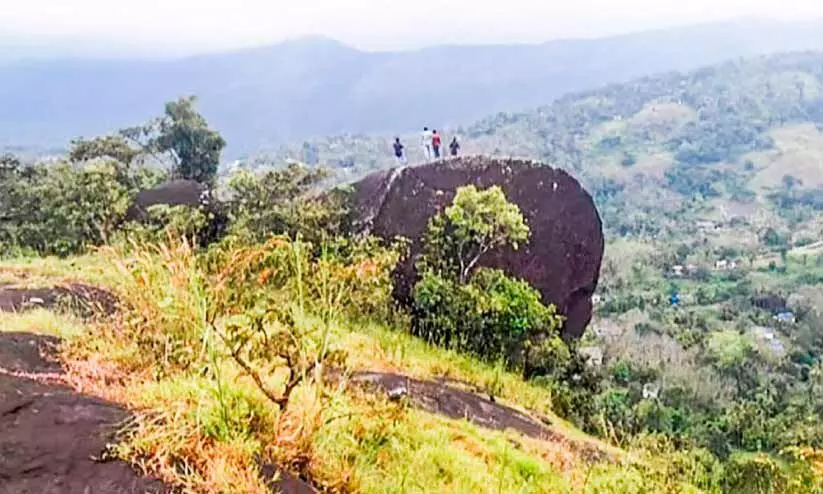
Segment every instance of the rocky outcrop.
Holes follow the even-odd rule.
[[[116,432],[128,418],[127,412],[114,404],[75,392],[61,383],[62,368],[55,360],[55,346],[59,343],[58,339],[25,333],[0,333],[0,494],[51,494],[74,493],[105,494],[159,494],[173,491],[156,480],[142,476],[125,462],[110,458],[105,453],[116,436]]]
[[[396,269],[395,296],[402,302],[408,303],[411,289],[415,282],[414,262],[421,249],[420,240],[431,217],[451,203],[457,188],[468,184],[483,188],[499,184],[510,201],[519,206],[531,229],[531,240],[517,251],[507,248],[489,253],[480,264],[502,269],[511,275],[526,280],[541,293],[545,302],[555,304],[567,320],[563,329],[563,337],[569,339],[580,337],[591,318],[592,310],[591,297],[597,286],[604,245],[601,221],[591,197],[574,178],[564,171],[533,162],[513,159],[502,160],[480,157],[461,157],[414,167],[400,168],[375,173],[354,184],[352,202],[354,227],[361,232],[368,232],[387,239],[400,236],[411,240],[410,255]]]
[[[751,299],[751,303],[756,307],[774,313],[787,309],[787,299],[775,293],[760,293],[755,295]]]
[[[208,190],[206,186],[195,181],[182,179],[167,182],[151,189],[143,190],[137,194],[127,214],[127,219],[132,220],[145,219],[149,207],[157,205],[164,205],[173,206],[182,205],[194,207],[199,207],[207,202]]]
[[[199,243],[205,245],[218,239],[223,235],[228,225],[228,218],[222,204],[214,198],[211,190],[205,185],[193,180],[178,179],[170,181],[153,188],[140,191],[136,196],[126,215],[126,220],[137,221],[145,221],[150,218],[148,212],[150,207],[158,205],[177,206],[188,206],[194,208],[198,208],[208,216],[208,223],[197,235]]]

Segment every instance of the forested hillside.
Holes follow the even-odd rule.
[[[268,492],[267,467],[288,472],[322,492],[515,492],[823,494],[823,135],[823,53],[803,52],[728,62],[687,73],[669,73],[570,95],[532,111],[498,114],[467,127],[442,129],[446,141],[457,134],[466,152],[493,156],[428,165],[442,168],[450,184],[384,173],[370,182],[406,189],[366,197],[380,211],[393,196],[399,224],[436,203],[420,235],[409,297],[399,306],[397,262],[410,252],[408,239],[365,236],[351,227],[377,218],[353,221],[352,186],[318,193],[331,179],[325,169],[282,163],[288,158],[331,167],[339,184],[392,164],[390,135],[330,137],[297,143],[245,163],[260,173],[218,167],[227,140],[199,112],[196,99],[178,98],[145,125],[70,143],[70,152],[55,163],[31,163],[11,155],[0,157],[0,279],[0,332],[49,328],[66,340],[60,356],[72,387],[120,404],[138,415],[114,454],[171,485],[197,492]],[[510,270],[491,269],[483,258],[519,249],[525,270],[556,264],[579,274],[587,256],[600,279],[575,292],[594,307],[594,317],[580,338],[565,335],[563,310]],[[584,227],[576,215],[552,223],[510,178],[526,169],[535,194],[553,194],[543,207],[569,212],[574,201],[559,201],[572,185],[589,208],[596,231],[558,251],[534,249],[534,242],[562,245]],[[80,282],[122,300],[115,318],[90,318],[76,307],[58,305],[59,295],[77,295]],[[607,240],[600,264],[601,228],[589,199],[572,178],[579,178],[596,201]],[[528,156],[570,172],[546,172],[533,164],[499,158]],[[417,134],[403,134],[411,162],[421,161]],[[18,449],[10,447],[22,482],[31,474]],[[481,188],[478,172],[494,166],[495,185]],[[140,205],[140,197],[160,190],[173,199]],[[596,243],[595,255],[579,256],[583,242]],[[544,272],[547,281],[565,276],[557,269]],[[455,181],[460,163],[470,167]]]
[[[460,138],[465,153],[529,157],[570,170],[581,179],[597,200],[612,232],[626,234],[655,233],[668,226],[680,228],[679,220],[691,218],[695,208],[682,202],[699,197],[705,204],[718,206],[728,214],[769,204],[770,195],[781,191],[790,181],[795,193],[786,200],[815,206],[821,171],[820,135],[817,126],[823,123],[823,54],[809,52],[730,62],[686,73],[671,73],[614,85],[594,91],[567,95],[550,105],[520,113],[500,113],[469,126],[445,129],[447,142],[453,134]],[[284,147],[271,154],[280,160],[291,159],[338,168],[342,180],[393,164],[388,136],[335,136]],[[412,162],[421,158],[417,134],[403,135]]]
[[[823,28],[819,22],[781,22],[748,20],[647,32],[592,40],[559,40],[536,45],[442,46],[407,52],[362,52],[328,39],[309,38],[263,48],[173,60],[94,60],[68,59],[7,63],[0,63],[0,146],[33,146],[41,148],[63,145],[72,138],[99,134],[145,121],[163,102],[188,94],[198,95],[203,113],[228,140],[227,157],[232,158],[297,139],[346,132],[392,132],[422,128],[426,124],[437,126],[465,124],[495,112],[524,109],[548,103],[565,93],[596,88],[602,85],[671,70],[687,70],[731,58],[794,50],[823,48]]]
[[[583,340],[582,349],[601,371],[600,391],[593,409],[615,428],[609,433],[623,441],[649,431],[695,442],[722,458],[734,458],[743,451],[788,451],[818,442],[819,393],[823,339],[821,328],[823,257],[820,240],[823,233],[823,54],[807,52],[728,62],[687,73],[670,73],[562,97],[552,104],[527,112],[497,114],[468,127],[447,129],[445,137],[460,136],[464,152],[533,157],[564,168],[583,181],[596,200],[608,238],[600,286],[595,298],[598,315]],[[281,149],[278,156],[332,163],[347,177],[392,164],[387,139],[376,137],[337,137]],[[405,135],[412,161],[419,158],[418,135]],[[580,402],[567,404],[566,413],[585,423]],[[768,482],[769,488],[745,492],[784,492]]]

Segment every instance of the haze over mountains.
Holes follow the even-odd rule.
[[[585,90],[646,75],[674,70],[685,70],[731,58],[786,51],[823,49],[823,21],[787,22],[748,20],[702,25],[591,40],[561,40],[536,45],[442,46],[407,52],[362,52],[325,38],[307,38],[268,47],[172,60],[121,59],[109,60],[69,58],[0,63],[0,146],[58,146],[79,135],[89,136],[142,122],[159,113],[164,102],[185,94],[197,94],[203,113],[230,143],[229,159],[262,148],[324,134],[407,131],[425,124],[440,126],[466,124],[497,111],[514,111],[548,103],[565,92]]]

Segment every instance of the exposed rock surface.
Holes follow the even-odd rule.
[[[602,460],[609,455],[590,442],[573,440],[558,433],[551,428],[551,422],[548,418],[522,412],[480,396],[475,392],[460,389],[446,384],[444,380],[434,381],[420,380],[397,374],[374,372],[357,372],[351,378],[351,383],[358,385],[364,385],[384,391],[392,401],[407,399],[409,403],[428,412],[459,420],[467,420],[481,427],[496,430],[512,430],[529,437],[564,444],[570,449],[580,452],[589,461]]]
[[[117,300],[115,296],[106,290],[82,284],[75,283],[67,285],[50,288],[27,289],[21,288],[0,288],[0,311],[17,312],[37,308],[51,308],[57,306],[61,303],[65,303],[70,308],[76,309],[81,313],[85,313],[102,311],[103,313],[110,314],[116,310]]]
[[[518,205],[531,227],[530,242],[516,251],[508,248],[490,252],[480,263],[485,266],[502,269],[511,275],[526,280],[541,292],[545,303],[554,303],[567,319],[563,329],[564,338],[579,338],[592,317],[591,297],[597,286],[604,245],[601,220],[591,197],[574,178],[564,171],[533,162],[513,159],[502,160],[480,157],[460,157],[414,167],[398,168],[372,174],[354,185],[353,203],[355,228],[386,238],[402,236],[411,240],[411,255],[399,265],[396,271],[395,296],[402,302],[408,303],[410,291],[415,282],[414,261],[421,248],[420,239],[431,217],[451,203],[457,188],[467,185],[475,185],[481,188],[499,185],[510,201]]]
[[[102,460],[106,446],[116,429],[127,417],[126,412],[116,406],[98,399],[78,394],[63,385],[50,383],[60,372],[60,365],[47,357],[57,341],[53,338],[21,333],[0,333],[0,438],[0,494],[137,494],[170,492],[161,483],[142,477],[123,461]]]
[[[138,193],[126,214],[126,220],[144,221],[148,219],[148,211],[150,207],[159,205],[176,206],[188,206],[199,209],[208,215],[208,223],[197,235],[200,244],[205,245],[220,238],[224,233],[228,223],[228,219],[221,203],[214,198],[211,190],[205,185],[192,180],[179,179],[167,182],[151,189],[144,190]]]
[[[181,205],[196,207],[202,205],[208,192],[207,187],[193,180],[184,180],[180,179],[167,182],[156,187],[139,192],[135,198],[133,204],[127,213],[127,218],[132,220],[145,218],[148,210],[151,206],[160,205],[176,206]]]

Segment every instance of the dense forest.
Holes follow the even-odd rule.
[[[226,142],[185,98],[167,104],[164,114],[145,125],[71,143],[69,154],[54,163],[31,163],[10,155],[0,161],[0,245],[12,283],[32,257],[56,255],[51,270],[78,269],[130,300],[117,326],[98,325],[72,346],[73,356],[94,354],[120,373],[138,376],[121,399],[160,411],[142,423],[119,454],[130,461],[148,458],[151,472],[200,492],[217,492],[241,480],[209,476],[215,465],[232,464],[245,473],[261,455],[330,492],[681,492],[786,493],[823,492],[823,396],[823,231],[823,54],[795,53],[725,63],[684,74],[670,73],[567,96],[530,112],[497,114],[468,127],[445,129],[445,137],[459,136],[465,153],[530,157],[571,172],[594,197],[608,238],[592,323],[581,341],[563,341],[557,334],[563,318],[526,283],[497,270],[469,268],[488,250],[528,243],[530,229],[521,212],[499,189],[460,188],[451,204],[429,222],[410,311],[390,305],[391,266],[403,252],[403,242],[387,243],[348,234],[346,187],[326,196],[314,193],[331,182],[342,183],[393,164],[388,137],[338,136],[297,143],[229,168],[217,167]],[[438,422],[401,402],[382,400],[335,385],[329,369],[370,370],[376,368],[468,383],[476,393],[544,414],[568,457],[563,461],[545,445],[502,436]],[[135,194],[171,178],[197,181],[211,192],[198,207],[155,207],[138,218],[129,213]],[[426,462],[407,463],[415,450],[424,451]],[[417,135],[405,135],[413,159]],[[183,461],[194,466],[184,471],[168,466]],[[396,487],[397,475],[416,487]]]

